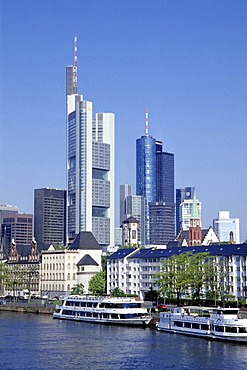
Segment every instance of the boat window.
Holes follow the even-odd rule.
[[[85,317],[85,312],[80,312],[80,316],[83,317]]]
[[[103,318],[108,318],[109,315],[107,313],[103,313]]]
[[[111,314],[111,318],[114,319],[118,319],[118,315],[116,314]]]
[[[209,330],[209,325],[203,324],[201,324],[201,329],[204,330]]]
[[[247,328],[245,327],[239,327],[239,333],[247,333]]]
[[[91,312],[86,312],[86,317],[91,317]]]
[[[220,332],[224,332],[224,326],[215,326],[215,329],[213,330]]]
[[[98,318],[98,314],[97,313],[93,313],[93,317]]]
[[[184,327],[187,328],[191,328],[191,323],[187,322],[184,322]]]
[[[182,327],[183,326],[183,322],[178,321],[174,321],[174,326]]]
[[[129,319],[133,318],[133,314],[127,314],[124,316],[128,319]]]
[[[80,302],[77,301],[73,304],[77,307],[81,306],[80,305]]]
[[[236,327],[232,327],[226,326],[225,329],[226,332],[231,333],[237,333],[237,328]]]
[[[192,323],[192,328],[195,329],[200,329],[200,324],[196,323]]]

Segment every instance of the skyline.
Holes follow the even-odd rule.
[[[165,151],[175,154],[175,188],[195,186],[198,199],[202,202],[202,228],[208,228],[218,216],[218,211],[229,210],[231,217],[240,217],[241,242],[247,239],[247,216],[245,210],[247,202],[246,144],[247,140],[246,77],[247,42],[245,33],[246,25],[247,3],[243,1],[226,1],[222,4],[209,1],[202,4],[185,1],[135,1],[131,3],[108,1],[93,1],[89,4],[85,1],[23,1],[0,2],[1,20],[1,47],[4,52],[0,58],[1,98],[0,204],[17,205],[21,212],[33,213],[34,189],[43,187],[66,188],[66,111],[65,74],[66,66],[73,63],[73,39],[75,31],[78,36],[78,93],[83,95],[85,99],[93,102],[94,112],[113,112],[116,116],[116,139],[115,143],[116,159],[116,197],[115,218],[117,227],[119,218],[118,197],[120,184],[130,184],[135,195],[135,140],[145,134],[145,108],[149,110],[149,133],[158,140],[163,141]],[[69,17],[68,7],[74,8]]]

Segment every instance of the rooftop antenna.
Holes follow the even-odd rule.
[[[77,94],[77,33],[75,33],[74,38],[74,57],[73,74],[73,89],[75,94]]]
[[[146,138],[148,135],[148,110],[146,107],[145,116],[145,126],[146,124],[145,132]]]

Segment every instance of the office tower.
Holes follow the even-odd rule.
[[[161,204],[157,204],[157,202],[162,202],[162,211],[166,206],[166,211],[162,213],[162,217],[166,217],[166,220],[162,220],[163,225],[170,225],[165,229],[159,231],[167,235],[167,237],[162,236],[162,240],[169,238],[173,235],[172,240],[175,236],[175,215],[174,192],[174,155],[171,153],[163,152],[163,146],[162,142],[157,140],[148,134],[148,112],[146,109],[146,130],[145,135],[136,140],[136,191],[137,195],[142,195],[146,198],[147,204],[147,208],[146,212],[147,216],[146,225],[146,243],[152,243],[157,239],[161,240],[161,236],[155,236],[157,229],[153,229],[152,234],[150,228],[154,227],[154,223],[150,224],[150,218],[151,214],[149,210],[149,204],[152,204],[152,212],[153,216],[157,206],[157,215],[160,211]]]
[[[18,207],[17,206],[9,205],[0,205],[0,225],[2,222],[2,217],[3,213],[4,215],[12,213],[18,213],[19,211]]]
[[[33,214],[17,213],[8,213],[6,214],[2,214],[2,238],[6,232],[8,242],[9,244],[13,238],[15,243],[17,245],[23,245],[31,243],[33,236]]]
[[[184,200],[192,200],[194,195],[195,187],[184,187],[186,188],[182,188],[176,189],[176,236],[182,228],[182,223],[183,225],[182,218],[182,214],[180,205],[182,204]],[[186,225],[189,226],[189,225],[190,224]],[[188,221],[189,223],[189,218]]]
[[[67,66],[66,81],[67,103],[67,196],[68,218],[68,238],[73,240],[80,231],[91,231],[101,246],[106,247],[109,245],[114,245],[114,166],[115,118],[113,113],[102,113],[96,114],[96,118],[93,121],[93,106],[92,102],[84,100],[82,95],[77,95],[77,37],[75,34],[74,45],[74,66]]]
[[[34,236],[39,247],[40,246],[49,244],[58,245],[66,245],[66,191],[58,189],[50,188],[42,188],[34,190]]]
[[[157,194],[156,198],[157,202],[151,203],[149,207],[150,225],[150,244],[167,244],[169,241],[174,240],[175,234],[175,214],[174,191],[174,154],[162,151],[162,146],[158,145],[161,150],[159,150],[156,155],[157,161]]]
[[[119,201],[119,206],[120,212],[119,223],[121,227],[123,220],[124,222],[125,216],[125,201],[126,197],[131,195],[131,185],[125,184],[121,185],[120,186],[120,191],[119,196],[120,194]]]
[[[150,230],[150,244],[155,245],[167,245],[168,242],[174,240],[175,234],[174,236],[175,224],[175,209],[174,204],[160,201],[159,202],[149,203],[149,208]]]
[[[148,110],[146,110],[146,134],[140,138],[136,140],[136,195],[142,195],[147,199],[147,203],[156,201],[156,147],[156,139],[149,135],[148,130]]]
[[[186,187],[184,188],[176,189],[176,232],[177,236],[178,234],[181,229],[184,230],[189,230],[190,224],[190,220],[192,215],[193,201],[195,191],[195,187]],[[196,203],[197,205],[197,211],[200,219],[201,221],[202,207],[201,202],[197,199]]]
[[[148,110],[146,109],[145,121],[146,127],[145,131],[145,135],[140,138],[136,140],[136,195],[141,195],[145,197],[147,202],[146,217],[146,243],[149,244],[149,218],[148,203],[156,201],[156,179],[157,175],[156,170],[156,139],[149,135],[148,128]]]
[[[230,216],[230,212],[228,211],[219,211],[218,214],[218,219],[214,219],[213,222],[213,228],[218,237],[220,242],[228,242],[238,244],[240,243],[240,227],[239,218],[231,218]]]
[[[124,220],[132,216],[133,217],[139,222],[138,237],[138,239],[141,245],[145,245],[146,239],[146,208],[147,210],[146,204],[146,200],[144,196],[132,195],[130,195],[125,198],[125,207],[124,212],[125,210]]]

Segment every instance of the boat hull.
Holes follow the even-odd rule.
[[[139,319],[104,319],[90,318],[74,316],[65,315],[58,313],[54,313],[53,316],[54,319],[58,319],[76,321],[92,323],[98,324],[102,324],[128,326],[136,326],[143,327],[148,326],[151,320],[151,318],[145,319],[147,318]]]

